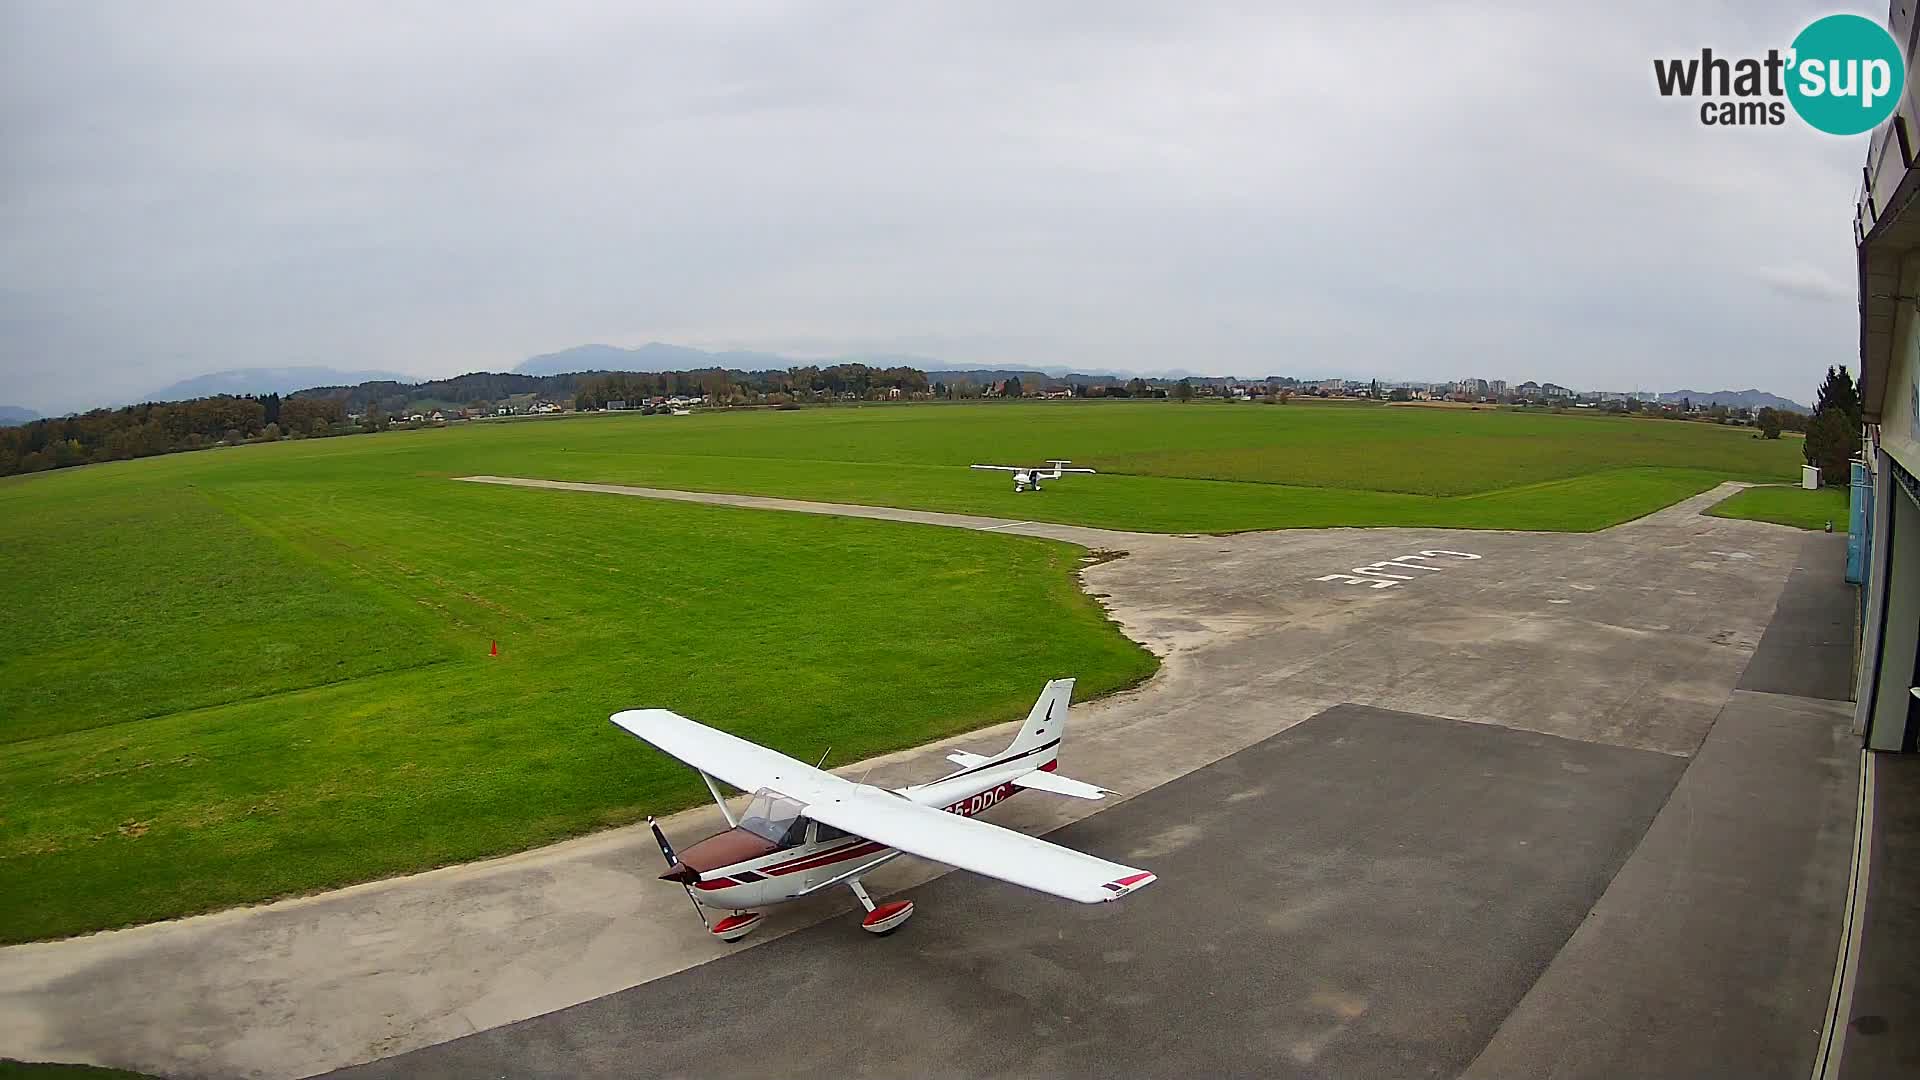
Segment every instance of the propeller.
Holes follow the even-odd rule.
[[[679,863],[675,851],[654,818],[650,816],[646,819],[648,825],[670,870]]]
[[[668,864],[669,874],[664,876],[680,882],[704,927],[711,931],[711,927],[698,900],[693,895],[690,885],[683,874],[675,874],[676,870],[690,872],[689,868],[685,868],[679,861],[672,846],[653,817],[649,816],[646,820],[664,858]]]

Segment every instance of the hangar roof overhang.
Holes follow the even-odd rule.
[[[1920,253],[1920,207],[1914,204],[1920,188],[1920,88],[1909,77],[1894,112],[1872,134],[1857,196],[1854,229],[1857,247],[1860,324],[1860,391],[1865,421],[1880,423],[1895,346],[1895,324],[1902,304],[1914,304],[1920,312],[1920,274],[1915,275],[1902,295],[1902,267],[1910,255]],[[1910,72],[1920,37],[1920,22],[1910,4],[1891,4],[1887,28],[1903,46],[1903,57]]]
[[[1895,324],[1902,304],[1920,305],[1920,294],[1902,291],[1902,266],[1909,255],[1920,251],[1920,206],[1914,203],[1920,192],[1920,175],[1906,131],[1905,118],[1898,114],[1872,138],[1856,208],[1855,231],[1858,255],[1858,293],[1860,316],[1860,388],[1865,421],[1879,423],[1895,346]]]

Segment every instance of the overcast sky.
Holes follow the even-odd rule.
[[[751,348],[808,355],[906,351],[949,364],[1429,378],[1536,378],[1592,389],[1760,388],[1808,401],[1826,363],[1856,363],[1851,209],[1867,139],[1823,136],[1790,116],[1785,127],[1704,128],[1693,104],[1656,95],[1654,56],[1764,53],[1832,6],[1777,2],[1602,4],[1317,3],[1291,14],[1274,4],[637,4],[469,1],[436,5],[0,2],[0,402],[52,411],[131,399],[183,377],[226,368],[310,364],[435,375],[510,368],[528,355],[588,342]]]

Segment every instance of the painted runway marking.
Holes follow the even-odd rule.
[[[1322,582],[1339,582],[1361,585],[1376,589],[1392,588],[1404,581],[1418,580],[1420,576],[1406,571],[1441,572],[1446,564],[1436,565],[1423,565],[1427,560],[1440,559],[1478,560],[1483,557],[1477,554],[1443,549],[1429,549],[1352,568],[1350,572],[1330,574],[1313,579]]]

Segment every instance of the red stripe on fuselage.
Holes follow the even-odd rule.
[[[975,816],[1017,793],[1021,790],[1017,785],[1009,781],[942,808],[944,812],[955,814],[964,817]]]
[[[757,873],[772,874],[781,872],[800,863],[805,863],[828,856],[837,856],[865,842],[858,838],[851,838],[846,844],[802,857],[796,860],[751,868]]]
[[[827,854],[759,871],[770,876],[780,876],[804,870],[810,869],[885,850],[885,845],[868,841],[850,848],[837,850]]]

